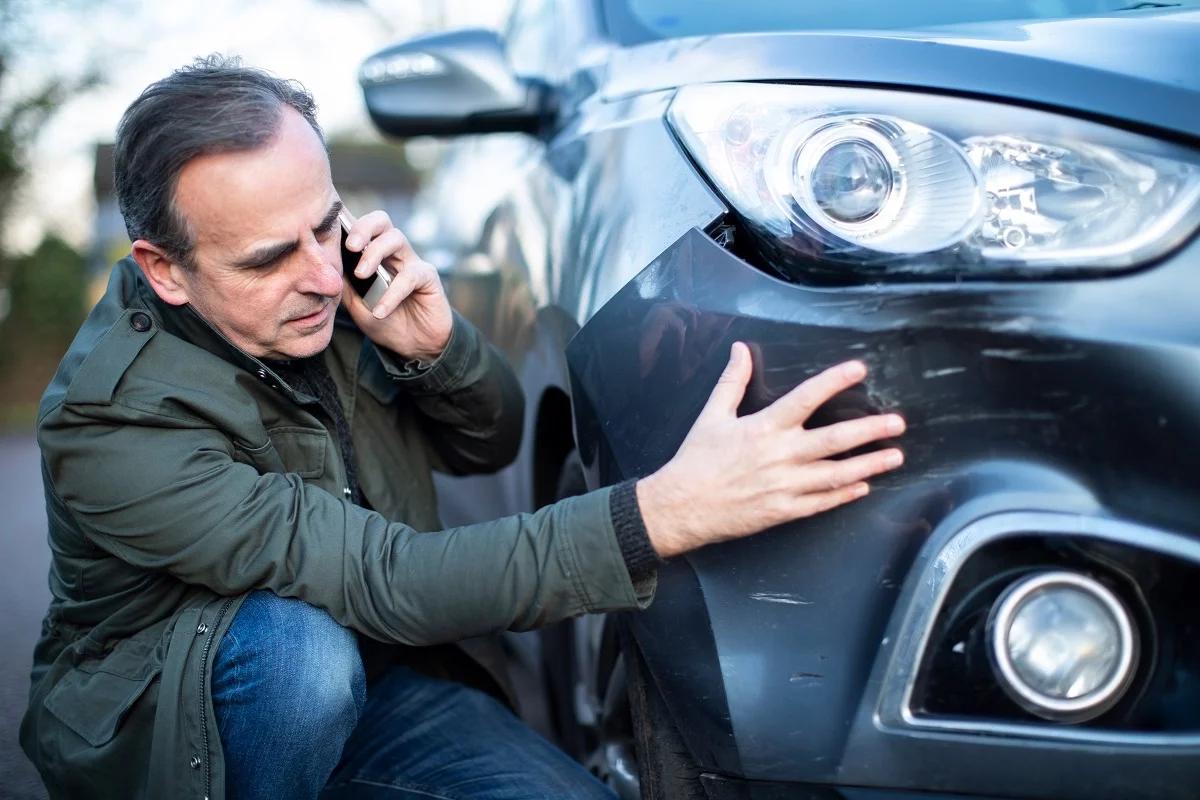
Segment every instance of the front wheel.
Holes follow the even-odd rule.
[[[577,617],[542,629],[542,647],[551,707],[560,746],[580,761],[623,800],[707,800],[699,781],[699,772],[689,754],[625,621],[618,615]],[[588,491],[578,454],[573,450],[564,460],[557,483],[556,499],[562,499]]]
[[[620,617],[611,615],[605,619],[605,641],[612,645],[600,648],[600,655],[592,665],[596,691],[594,705],[595,711],[586,737],[592,746],[582,759],[591,772],[613,789],[621,800],[708,800],[699,780],[699,771],[693,761],[632,637]]]
[[[626,683],[640,794],[632,795],[647,800],[706,800],[707,796],[700,783],[699,772],[659,691],[632,636],[624,628],[621,632],[621,661]]]

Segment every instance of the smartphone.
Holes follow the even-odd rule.
[[[345,244],[346,238],[356,219],[344,207],[338,214],[338,219],[342,229],[341,240],[341,250],[343,273],[369,309],[373,309],[389,287],[393,276],[381,265],[377,266],[375,276],[371,278],[361,279],[354,274],[354,269],[362,254],[349,251]]]

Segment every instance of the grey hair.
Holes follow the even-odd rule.
[[[316,106],[312,96],[296,81],[279,79],[262,70],[242,66],[240,60],[215,54],[200,58],[146,88],[126,110],[118,126],[114,154],[115,189],[130,241],[143,239],[161,248],[168,256],[186,269],[194,269],[193,238],[187,222],[175,207],[174,196],[180,172],[191,159],[208,154],[253,150],[266,144],[277,132],[286,106],[301,114],[324,143],[324,136],[315,118]]]

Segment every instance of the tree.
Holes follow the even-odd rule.
[[[83,75],[71,78],[53,74],[48,75],[30,89],[17,93],[12,86],[12,72],[17,52],[32,45],[26,33],[30,6],[19,0],[0,0],[0,248],[3,248],[6,226],[18,188],[28,169],[28,150],[40,131],[58,108],[73,94],[92,88],[99,83],[99,71],[94,68],[86,70]],[[0,286],[8,274],[0,268]]]
[[[5,236],[17,194],[29,168],[29,150],[42,128],[69,97],[97,85],[99,72],[93,68],[73,78],[51,73],[31,85],[18,85],[13,81],[16,56],[33,48],[28,23],[32,5],[21,0],[0,0],[0,300],[0,311],[8,310],[7,316],[0,314],[0,404],[31,405],[38,397],[82,317],[85,287],[82,257],[57,235],[47,235],[33,254],[18,256],[8,251]]]
[[[48,234],[33,253],[11,258],[10,313],[0,324],[0,405],[18,406],[27,411],[31,409],[52,376],[56,363],[65,351],[83,318],[86,287],[84,257],[59,237]]]

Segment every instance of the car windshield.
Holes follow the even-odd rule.
[[[906,0],[807,0],[786,3],[779,0],[741,0],[731,5],[729,0],[602,0],[604,18],[611,36],[625,46],[653,40],[726,33],[792,30],[908,30],[956,24],[1005,20],[1046,19],[1090,16],[1164,8],[1195,7],[1198,0],[1175,2],[1136,2],[1132,0]]]

